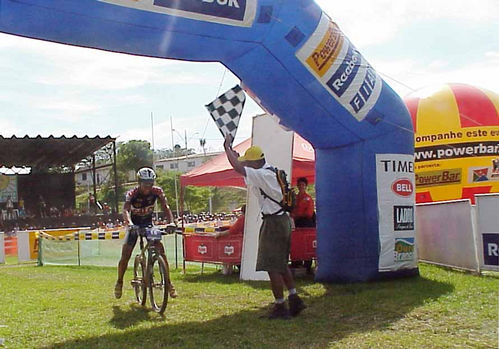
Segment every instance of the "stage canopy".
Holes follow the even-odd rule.
[[[60,166],[73,166],[106,145],[116,140],[110,136],[104,137],[95,137],[91,138],[87,136],[79,138],[75,136],[68,138],[64,136],[60,137],[48,136],[50,137],[31,137],[27,136],[23,137],[14,137],[6,138],[0,135],[0,167],[4,166],[8,168],[13,167],[23,167],[46,168]]]
[[[199,186],[218,186],[216,187],[230,186],[245,187],[243,176],[234,171],[228,161],[225,153],[223,153],[180,177],[181,185],[184,186],[188,185]],[[313,147],[299,135],[295,133],[294,135],[292,169],[292,182],[294,185],[299,177],[306,177],[310,184],[315,182],[315,155]],[[251,144],[251,139],[247,139],[233,148],[242,155]]]

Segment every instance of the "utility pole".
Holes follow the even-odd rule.
[[[151,138],[152,142],[153,158],[153,163],[154,161],[154,151],[155,147],[154,138],[154,125],[153,116],[153,112],[151,112]]]
[[[175,195],[177,214],[177,218],[179,215],[178,196],[177,183],[177,177],[175,173],[174,180]],[[173,128],[172,118],[170,115],[171,127],[171,131],[172,147],[172,151],[173,153],[175,148],[174,145],[174,140],[173,133],[174,129]],[[178,165],[178,160],[177,163]],[[175,154],[174,155],[175,157]],[[178,171],[178,168],[177,169]]]

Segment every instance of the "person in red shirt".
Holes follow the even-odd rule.
[[[219,238],[223,236],[232,235],[237,235],[241,234],[241,236],[244,232],[245,214],[246,209],[246,205],[242,205],[241,210],[242,214],[238,217],[235,223],[229,227],[229,229],[219,232],[214,237]]]
[[[216,233],[215,238],[219,238],[223,236],[234,235],[240,235],[244,234],[245,214],[246,209],[246,205],[242,205],[241,210],[242,214],[238,217],[235,223],[231,225],[229,229]],[[233,268],[233,264],[229,263],[224,263],[222,271],[224,275],[228,275],[232,274]],[[240,265],[236,266],[240,269]]]
[[[294,219],[295,227],[314,227],[315,225],[314,201],[310,195],[306,191],[308,184],[308,180],[304,177],[300,177],[297,182],[298,189],[299,191],[296,200],[296,204],[290,216]]]
[[[295,228],[314,227],[316,226],[315,219],[314,200],[306,191],[308,185],[308,181],[305,177],[301,177],[297,179],[298,192],[299,190],[296,200],[296,204],[290,216],[294,219]],[[312,260],[307,260],[303,261],[293,261],[290,265],[294,268],[304,266],[306,269],[308,274],[312,274]]]

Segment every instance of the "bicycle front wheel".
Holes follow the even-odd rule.
[[[154,255],[152,258],[152,262],[150,268],[150,281],[149,285],[150,291],[150,297],[151,305],[154,311],[162,314],[165,310],[167,305],[168,299],[168,291],[169,283],[167,270],[165,261],[161,255]]]
[[[142,255],[136,255],[134,263],[134,277],[132,281],[132,285],[134,289],[137,302],[144,306],[146,302],[147,292],[145,276],[145,272],[146,268],[145,263],[141,256]]]

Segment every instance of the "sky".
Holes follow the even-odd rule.
[[[204,106],[221,94],[239,83],[238,79],[219,63],[198,63],[140,57],[81,48],[0,34],[0,136],[42,135],[115,136],[120,141],[141,139],[152,142],[152,125],[154,125],[154,148],[172,148],[172,143],[184,145],[186,138],[189,147],[201,152],[199,138],[207,139],[207,151],[218,151],[222,149],[223,139]],[[355,1],[315,0],[340,27],[345,34],[377,71],[401,97],[425,87],[448,83],[464,83],[499,92],[499,0],[361,0]],[[251,136],[251,116],[264,112],[248,97],[236,138],[236,144]],[[171,133],[171,121],[174,129]]]

